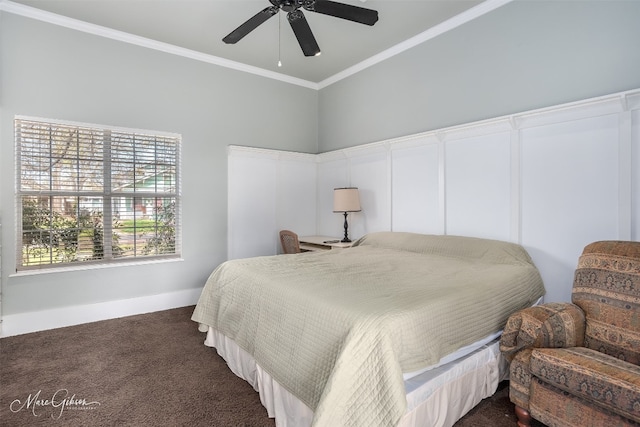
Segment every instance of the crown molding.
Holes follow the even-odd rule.
[[[158,41],[56,14],[8,0],[0,0],[0,11],[3,11],[71,29],[155,50],[260,76],[312,89],[319,90],[425,42],[513,1],[514,0],[487,0],[474,7],[439,24],[422,33],[392,47],[336,74],[318,83],[305,80],[253,66]]]
[[[319,90],[376,64],[392,57],[460,26],[470,21],[513,1],[514,0],[486,0],[478,5],[439,24],[376,55],[375,55],[324,80],[319,83]]]
[[[151,49],[199,61],[224,67],[308,88],[318,90],[318,84],[316,83],[267,70],[196,51],[180,47],[170,44],[139,36],[56,14],[7,0],[0,0],[0,11],[3,11],[67,28]]]

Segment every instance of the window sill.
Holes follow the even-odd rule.
[[[142,265],[166,263],[177,262],[181,262],[185,260],[180,257],[178,258],[171,258],[161,259],[145,260],[126,262],[116,262],[100,264],[77,265],[65,267],[23,270],[10,274],[9,277],[17,277],[34,275],[58,273],[64,273],[78,271],[83,271],[109,268],[138,266]]]

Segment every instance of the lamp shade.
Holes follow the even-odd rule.
[[[356,212],[361,211],[361,209],[358,188],[356,187],[349,187],[345,188],[334,188],[334,205],[333,212]]]

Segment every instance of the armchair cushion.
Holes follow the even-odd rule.
[[[531,352],[530,367],[531,374],[541,381],[581,398],[586,401],[604,408],[611,412],[619,414],[626,418],[640,422],[640,366],[632,364],[584,347],[576,347],[564,349],[536,349]]]
[[[561,427],[638,427],[640,424],[627,418],[597,406],[590,400],[583,399],[562,391],[534,377],[531,384],[531,395],[530,414],[536,419],[548,426]]]
[[[514,355],[519,351],[526,348],[555,348],[583,346],[585,327],[585,317],[583,311],[576,305],[569,303],[548,303],[541,305],[527,308],[519,311],[510,316],[504,329],[500,343],[500,349],[502,353],[509,361],[513,360]]]

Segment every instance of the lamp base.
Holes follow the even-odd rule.
[[[348,237],[348,226],[347,217],[348,213],[346,212],[344,212],[344,238],[340,241],[343,243],[350,243],[351,241]]]

